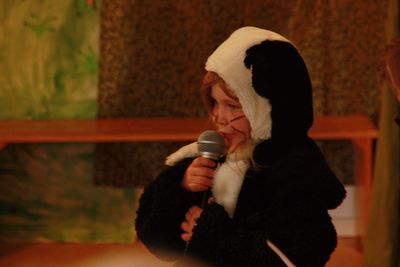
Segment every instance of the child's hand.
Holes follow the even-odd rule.
[[[216,164],[215,162],[209,159],[202,157],[197,157],[191,164],[186,171],[183,179],[181,184],[183,188],[189,191],[194,192],[199,192],[208,190],[212,185],[212,180],[215,172],[213,168],[215,168]]]
[[[192,206],[188,211],[185,216],[185,221],[181,223],[181,228],[184,232],[181,236],[182,240],[186,241],[187,243],[191,238],[193,233],[193,229],[196,225],[196,221],[200,216],[203,210],[200,207],[196,206]]]

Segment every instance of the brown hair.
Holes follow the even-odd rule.
[[[207,109],[209,113],[210,114],[211,114],[214,104],[213,100],[211,96],[211,89],[213,85],[219,84],[221,88],[227,96],[231,97],[231,98],[236,100],[239,101],[237,97],[233,92],[228,86],[226,83],[217,73],[208,71],[204,76],[203,78],[202,85],[200,88],[200,92],[203,102]]]

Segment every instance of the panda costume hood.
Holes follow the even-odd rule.
[[[250,123],[252,129],[251,136],[253,140],[258,141],[272,138],[285,139],[291,139],[297,136],[305,136],[308,129],[312,123],[312,102],[311,85],[306,68],[299,54],[292,44],[282,36],[274,32],[253,27],[245,27],[237,30],[223,43],[213,53],[206,62],[206,70],[217,73],[237,96]],[[299,122],[304,125],[292,125],[293,121]]]
[[[237,30],[211,54],[206,63],[205,70],[217,73],[238,98],[251,127],[251,137],[255,142],[256,146],[252,154],[252,158],[258,166],[271,166],[287,154],[292,148],[305,140],[309,139],[307,133],[313,122],[312,88],[306,65],[294,45],[284,37],[274,32],[254,27],[244,27]],[[246,172],[250,166],[249,158],[243,158],[234,153],[227,156],[227,160],[217,168],[212,189],[213,195],[217,203],[223,206],[231,218],[234,213],[238,197]],[[339,197],[334,197],[342,184],[337,184],[336,179],[332,173],[332,182],[321,188],[321,195],[332,196],[331,200],[326,198],[327,208],[334,208],[341,203],[344,193]],[[196,156],[197,151],[196,142],[182,148],[167,158],[166,165],[173,165],[184,158]]]

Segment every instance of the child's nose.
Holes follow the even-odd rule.
[[[228,120],[226,112],[222,109],[221,108],[217,108],[216,110],[215,108],[213,114],[215,118],[215,122],[222,125],[228,124]]]
[[[221,125],[227,125],[228,123],[228,121],[225,115],[223,114],[216,117],[216,122]]]

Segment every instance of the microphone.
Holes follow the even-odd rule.
[[[213,160],[217,165],[219,159],[224,156],[225,152],[225,143],[224,139],[218,132],[211,130],[207,130],[200,134],[197,141],[198,155],[208,159]],[[208,201],[209,197],[212,197],[211,189],[208,189],[203,195],[201,204],[201,208],[204,208]]]

